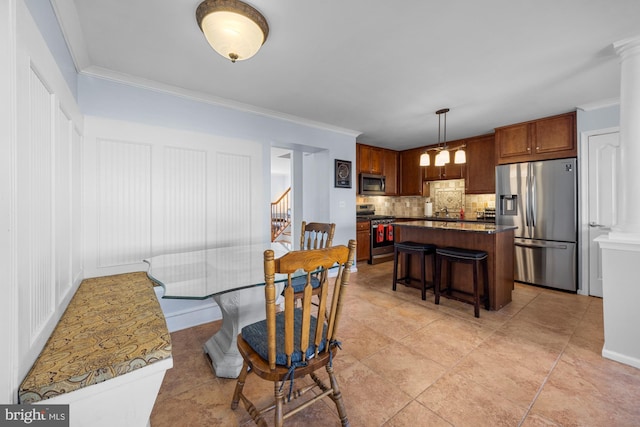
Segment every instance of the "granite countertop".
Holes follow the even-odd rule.
[[[442,221],[416,220],[416,221],[393,223],[394,227],[408,227],[419,228],[438,229],[456,231],[492,234],[518,229],[514,226],[497,225],[490,223],[472,222]]]
[[[438,217],[434,216],[430,217],[423,216],[415,217],[397,216],[396,219],[410,220],[415,221],[429,221],[452,222],[457,222],[480,223],[495,224],[495,218],[487,219],[489,218],[464,217],[466,218],[452,217]]]

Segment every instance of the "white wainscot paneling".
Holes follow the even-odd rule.
[[[207,232],[206,227],[207,214],[206,201],[206,161],[207,155],[205,151],[168,147],[164,149],[163,188],[163,202],[164,219],[163,223],[164,249],[163,253],[173,253],[191,250],[205,249]]]
[[[240,155],[225,153],[216,153],[215,184],[216,215],[215,234],[218,246],[251,244],[252,235],[252,217],[253,209],[251,197],[252,193],[252,178],[251,157],[247,155]]]
[[[98,239],[98,268],[138,263],[150,254],[151,243],[151,210],[150,206],[151,174],[151,148],[148,144],[100,139],[97,142],[97,157],[98,171],[96,200]]]
[[[73,125],[67,114],[58,105],[57,114],[57,134],[55,150],[56,154],[55,207],[56,218],[55,245],[57,276],[58,300],[62,300],[72,286],[71,261],[72,226],[71,219],[71,174],[72,170],[71,163],[71,149]]]
[[[82,272],[83,268],[82,263],[82,236],[81,232],[82,228],[82,209],[81,205],[82,185],[82,165],[81,150],[82,138],[77,129],[73,128],[72,133],[71,174],[71,195],[72,199],[71,206],[71,224],[73,224],[71,232],[72,247],[71,262],[71,272],[74,283],[79,283],[82,278]]]
[[[39,337],[55,310],[54,260],[52,251],[53,239],[53,224],[52,193],[54,189],[52,184],[53,142],[53,112],[54,96],[32,67],[28,79],[28,106],[24,111],[28,116],[28,129],[20,129],[28,135],[23,135],[18,145],[19,179],[18,209],[20,266],[18,274],[20,285],[20,308],[23,313],[29,313],[29,349]]]

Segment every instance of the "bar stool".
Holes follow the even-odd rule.
[[[435,304],[439,304],[440,298],[441,272],[442,260],[447,261],[447,278],[446,297],[474,304],[474,313],[475,317],[479,317],[480,305],[481,300],[484,300],[485,309],[489,310],[490,306],[488,286],[488,255],[485,251],[446,247],[446,248],[436,248],[436,266],[435,270],[436,274],[434,291],[435,293]],[[472,264],[473,270],[473,293],[455,290],[458,293],[465,294],[473,296],[473,302],[466,299],[456,297],[451,295],[452,288],[451,271],[451,266],[454,262],[468,264]],[[480,297],[478,282],[478,269],[481,264],[483,267],[483,298]]]
[[[426,300],[426,289],[434,286],[436,277],[435,270],[435,254],[436,246],[431,244],[418,243],[409,241],[394,243],[394,256],[393,289],[395,292],[397,282],[404,280],[407,285],[413,280],[418,279],[411,277],[410,264],[411,255],[414,254],[420,256],[421,270],[421,275],[420,280],[422,291],[422,300]],[[427,287],[426,277],[425,258],[428,254],[432,256],[432,278],[431,285]],[[398,264],[399,256],[404,253],[405,255],[405,264],[406,275],[400,278],[397,277]]]

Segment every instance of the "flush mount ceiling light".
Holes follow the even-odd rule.
[[[269,32],[267,21],[261,13],[251,6],[238,0],[205,0],[198,7],[196,11],[196,19],[208,42],[216,52],[234,62],[247,59],[255,55],[266,40]]]

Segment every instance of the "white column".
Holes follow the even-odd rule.
[[[619,184],[617,191],[618,224],[611,232],[596,239],[602,250],[603,305],[605,342],[602,351],[602,356],[640,369],[640,330],[637,326],[640,322],[640,312],[635,304],[640,298],[640,285],[638,281],[640,274],[640,119],[640,37],[615,42],[614,47],[621,59],[620,147]]]
[[[621,60],[620,115],[620,146],[621,162],[619,171],[620,185],[618,189],[618,224],[609,237],[634,240],[640,240],[640,100],[640,36],[613,43],[614,47]]]

